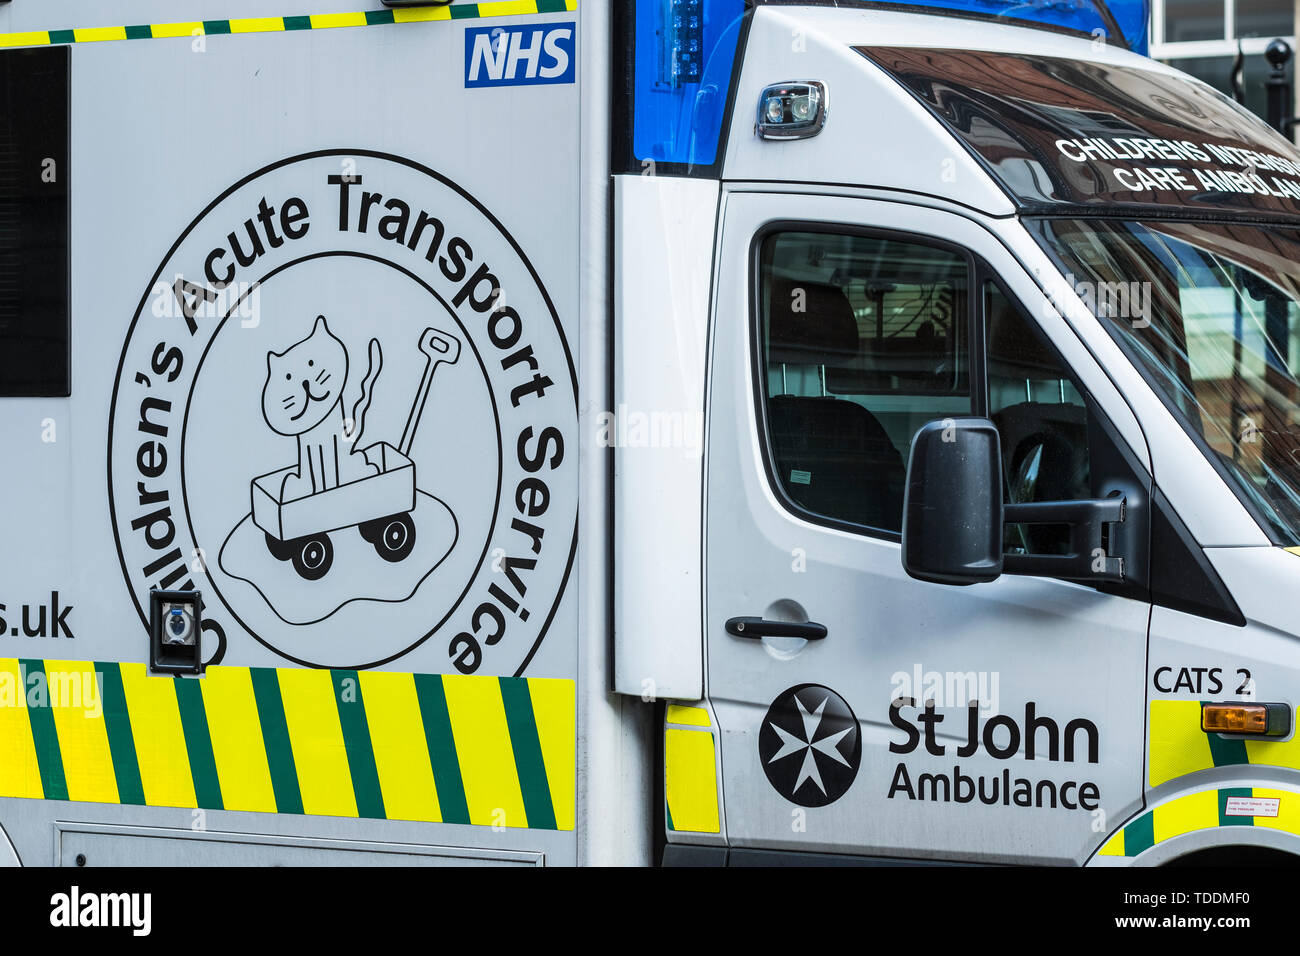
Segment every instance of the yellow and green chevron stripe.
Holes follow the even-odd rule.
[[[0,48],[113,41],[328,29],[436,21],[484,19],[508,16],[556,13],[576,10],[578,0],[492,0],[492,2],[465,3],[446,6],[295,16],[193,21],[162,24],[0,33]]]
[[[572,830],[575,817],[576,717],[575,684],[570,680],[335,670],[211,667],[201,680],[151,676],[142,664],[0,659],[0,796],[41,799]]]
[[[1237,787],[1205,790],[1184,795],[1160,805],[1138,816],[1113,835],[1098,852],[1103,857],[1135,857],[1156,844],[1193,831],[1226,826],[1250,826],[1271,828],[1293,834],[1300,834],[1300,793],[1257,787]],[[1229,798],[1277,798],[1278,810],[1277,816],[1229,816],[1227,810]]]
[[[1148,762],[1148,780],[1151,788],[1188,774],[1217,767],[1244,765],[1261,765],[1300,769],[1300,735],[1283,742],[1227,739],[1201,730],[1201,700],[1156,700],[1150,702]]]
[[[665,745],[665,775],[666,825],[672,831],[717,834],[720,830],[715,739],[708,710],[702,707],[669,705],[666,712]]]

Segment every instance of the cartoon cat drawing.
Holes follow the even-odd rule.
[[[371,464],[358,449],[373,385],[382,365],[382,352],[376,338],[369,341],[367,371],[360,384],[360,394],[352,408],[351,421],[346,417],[343,394],[348,378],[348,354],[344,343],[331,333],[324,316],[318,316],[310,334],[281,353],[267,353],[267,377],[262,396],[263,415],[268,425],[278,434],[298,437],[298,469],[285,476],[281,489],[281,503],[332,489],[343,484],[378,473],[379,465]]]

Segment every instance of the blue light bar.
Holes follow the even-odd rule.
[[[1148,55],[1148,25],[1150,14],[1150,0],[881,0],[882,5],[914,7],[939,12],[944,10],[1019,22],[1023,25],[1040,25],[1058,27],[1094,36],[1100,31],[1106,38],[1113,38],[1117,28],[1124,43],[1131,51]]]
[[[715,162],[733,73],[744,0],[635,0],[635,54],[633,100],[633,153],[636,161],[710,166]]]

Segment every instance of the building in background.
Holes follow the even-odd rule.
[[[1150,55],[1202,79],[1230,96],[1233,92],[1231,76],[1239,45],[1244,55],[1243,82],[1246,106],[1261,117],[1266,115],[1266,80],[1270,68],[1262,52],[1273,38],[1283,38],[1295,49],[1296,0],[1152,0]]]

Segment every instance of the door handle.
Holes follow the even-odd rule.
[[[725,630],[734,637],[760,639],[764,637],[796,637],[812,640],[824,639],[828,633],[826,626],[813,622],[805,622],[801,623],[776,621],[752,617],[734,617],[726,621]]]

